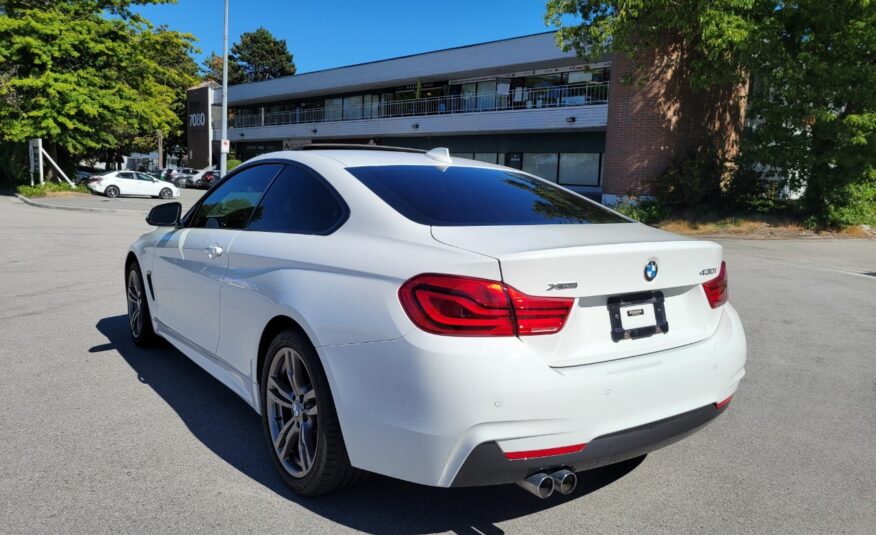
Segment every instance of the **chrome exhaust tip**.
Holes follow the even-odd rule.
[[[544,473],[536,473],[523,480],[516,482],[520,487],[534,495],[542,499],[548,498],[552,495],[555,488],[555,480],[550,476]]]
[[[577,483],[577,477],[575,473],[569,470],[563,469],[550,474],[550,476],[554,483],[555,490],[564,495],[569,495],[575,490]]]

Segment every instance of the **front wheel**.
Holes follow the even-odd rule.
[[[130,332],[135,344],[139,346],[147,346],[152,344],[157,337],[153,329],[150,311],[142,275],[138,264],[134,261],[129,268],[126,277],[126,293],[128,308],[128,316]]]
[[[159,197],[162,199],[168,199],[172,198],[173,194],[171,190],[168,188],[164,188],[159,192]]]
[[[263,428],[274,464],[287,486],[302,496],[317,496],[338,490],[359,481],[364,473],[351,466],[344,442],[331,391],[319,359],[313,347],[301,333],[288,329],[276,336],[267,351],[260,382]]]
[[[108,186],[105,191],[105,195],[109,198],[116,198],[118,197],[120,193],[119,189],[115,186]]]

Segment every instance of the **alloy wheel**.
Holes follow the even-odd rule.
[[[167,188],[165,188],[160,191],[160,197],[163,199],[167,199],[171,198],[172,194],[171,190]]]
[[[316,393],[313,385],[312,376],[302,356],[292,348],[284,347],[277,351],[272,358],[267,383],[266,400],[267,418],[274,450],[280,462],[289,475],[300,479],[309,473],[315,461],[318,443],[318,417]]]
[[[143,305],[143,293],[139,277],[135,269],[131,269],[129,272],[127,290],[127,298],[129,323],[132,334],[135,338],[139,337],[142,331],[143,323],[143,317],[142,313]]]

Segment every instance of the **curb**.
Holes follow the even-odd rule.
[[[29,205],[41,208],[66,210],[73,211],[96,212],[117,212],[120,210],[105,208],[81,207],[58,205],[56,205],[38,202],[16,193],[15,196],[23,202]]]

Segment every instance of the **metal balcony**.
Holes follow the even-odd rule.
[[[325,107],[266,113],[235,114],[231,122],[232,128],[246,128],[285,125],[307,124],[407,117],[461,114],[531,109],[558,108],[607,104],[608,98],[609,82],[569,85],[535,89],[520,88],[505,94],[494,92],[453,96],[366,103],[349,106]]]

